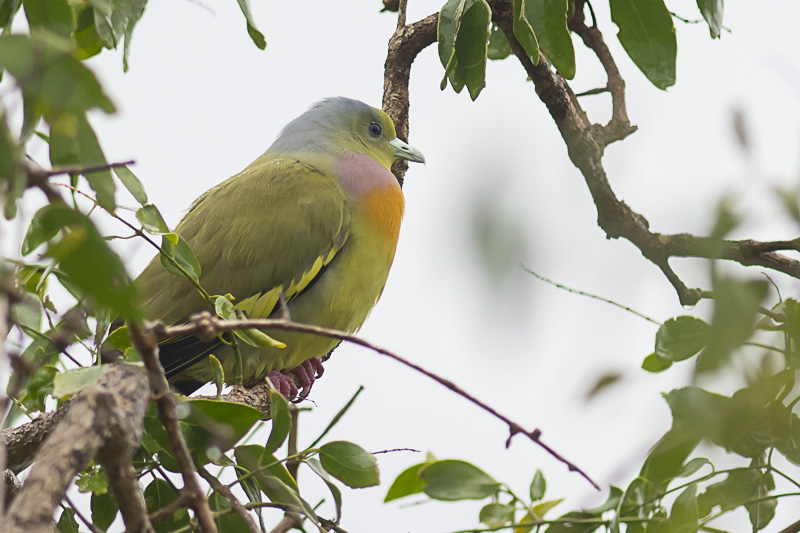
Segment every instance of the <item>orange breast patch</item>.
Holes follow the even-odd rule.
[[[364,215],[368,224],[380,234],[395,243],[398,239],[401,222],[404,210],[404,196],[397,182],[386,187],[377,188],[365,194],[359,201],[360,210]]]

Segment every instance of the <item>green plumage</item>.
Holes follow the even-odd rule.
[[[255,318],[280,315],[279,294],[285,294],[292,320],[353,332],[360,327],[380,296],[393,259],[403,206],[402,193],[387,167],[397,157],[421,161],[420,154],[395,138],[393,124],[383,112],[350,99],[326,99],[289,125],[270,150],[241,172],[198,198],[176,230],[192,248],[202,268],[200,283],[209,294],[233,294],[235,304]],[[192,314],[208,309],[208,305],[188,280],[169,274],[156,257],[136,280],[149,316],[169,324],[183,322]],[[337,345],[338,340],[286,331],[264,331],[286,344],[286,348],[252,347],[239,342],[243,357],[245,385],[253,385],[273,370],[292,369],[311,357],[321,358]],[[162,361],[169,378],[187,393],[211,379],[211,368],[206,359],[210,352],[222,361],[227,381],[234,377],[232,350],[220,342],[206,343],[193,339],[168,339],[161,345]],[[380,136],[372,135],[379,128]]]

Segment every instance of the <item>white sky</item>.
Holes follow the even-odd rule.
[[[425,153],[428,165],[413,165],[406,178],[406,213],[396,260],[383,297],[360,335],[455,381],[516,421],[543,430],[543,440],[582,467],[601,484],[628,485],[649,448],[670,426],[669,410],[659,394],[687,381],[691,369],[687,363],[655,377],[638,369],[643,357],[652,352],[655,326],[611,306],[554,289],[520,270],[519,262],[559,282],[605,296],[661,320],[684,313],[667,279],[627,241],[608,241],[596,224],[596,213],[581,175],[571,164],[555,126],[520,66],[512,60],[489,63],[486,88],[474,104],[467,95],[438,90],[442,69],[433,46],[421,53],[412,70],[410,143]],[[120,53],[104,53],[89,62],[120,109],[114,117],[96,116],[94,123],[109,161],[136,159],[134,170],[171,225],[176,224],[193,198],[243,168],[268,147],[282,126],[320,98],[344,94],[380,106],[386,45],[395,25],[394,14],[379,14],[380,2],[252,2],[253,14],[269,45],[262,53],[251,43],[236,2],[151,2],[134,33],[128,74],[122,74]],[[797,236],[797,227],[782,215],[770,191],[774,184],[797,186],[800,173],[800,60],[790,22],[798,20],[800,4],[791,1],[731,2],[726,9],[722,40],[709,40],[707,26],[678,23],[678,82],[665,93],[651,86],[621,49],[605,5],[596,5],[600,26],[627,83],[629,116],[641,130],[609,148],[603,162],[618,196],[647,217],[656,232],[707,232],[720,194],[734,192],[750,216],[738,236],[773,239]],[[301,441],[310,442],[361,383],[367,390],[329,438],[352,440],[372,451],[406,447],[471,461],[524,495],[537,467],[547,475],[549,498],[569,497],[551,516],[606,499],[530,442],[518,437],[506,451],[504,425],[427,379],[361,348],[346,345],[337,350],[311,396],[318,408],[301,416]],[[424,459],[424,454],[381,454],[382,487],[344,492],[344,528],[353,533],[373,531],[422,533],[475,527],[481,503],[433,503],[409,508],[381,502],[393,478],[406,467]],[[490,208],[491,218],[512,237],[493,241],[505,255],[507,277],[490,282],[484,251],[476,245],[475,212]],[[605,84],[599,66],[576,39],[578,74],[572,86],[578,92]],[[755,149],[753,158],[742,157],[732,131],[732,111],[743,110]],[[621,371],[624,381],[588,404],[583,398],[600,374]],[[690,286],[709,286],[702,262],[674,261],[676,270]],[[151,250],[130,244],[122,253],[134,275],[152,258]],[[608,95],[582,99],[593,120],[605,122],[610,114]],[[410,22],[440,9],[440,2],[410,0]],[[700,18],[694,1],[669,1],[670,9],[687,18]],[[772,532],[795,520],[789,500],[780,503]],[[771,273],[785,295],[797,292],[799,282]],[[745,514],[726,523],[735,531],[750,529]],[[303,495],[313,504],[325,493],[321,487]],[[704,303],[695,311],[706,316],[711,307]],[[301,470],[301,488],[313,476]]]

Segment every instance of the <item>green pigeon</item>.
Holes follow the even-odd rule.
[[[398,159],[425,163],[422,153],[397,138],[394,124],[384,112],[353,99],[338,97],[320,101],[285,127],[271,147],[244,170],[198,197],[176,229],[193,250],[201,267],[200,285],[211,295],[233,294],[235,309],[251,318],[281,317],[286,311],[293,321],[351,332],[359,330],[383,291],[395,252],[404,206],[403,192],[389,167]],[[245,386],[253,386],[267,376],[284,396],[293,397],[299,392],[292,375],[297,377],[304,397],[323,370],[321,362],[340,341],[322,336],[266,329],[264,333],[284,343],[286,347],[254,347],[240,341]],[[221,361],[226,380],[233,381],[235,364],[233,350],[219,339],[206,343],[193,336],[169,338],[160,343],[161,361],[170,382],[182,394],[190,394],[212,379],[211,353]],[[157,256],[135,281],[148,317],[169,324],[185,322],[189,316],[210,308],[189,280],[167,272]]]

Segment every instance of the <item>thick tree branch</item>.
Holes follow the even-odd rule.
[[[128,462],[138,448],[141,439],[143,418],[149,401],[147,378],[140,368],[125,364],[108,367],[96,384],[84,390],[72,400],[72,405],[61,421],[43,443],[37,455],[37,459],[18,496],[14,499],[6,518],[6,533],[23,532],[52,532],[52,516],[77,472],[93,459],[116,470],[121,462]],[[151,531],[146,524],[135,531]],[[135,516],[135,512],[123,517],[127,520]]]
[[[776,249],[796,249],[796,246],[782,246],[782,241],[775,243],[752,241],[724,241],[716,246],[708,246],[710,238],[686,234],[661,234],[650,231],[647,219],[617,198],[609,182],[602,163],[603,150],[610,143],[624,138],[636,130],[628,120],[625,99],[625,84],[601,34],[595,25],[587,27],[583,11],[586,0],[578,0],[570,26],[596,54],[608,76],[607,90],[612,94],[612,119],[604,126],[591,123],[567,82],[551,68],[544,56],[540,55],[538,64],[534,65],[514,36],[512,26],[513,8],[510,0],[490,0],[494,20],[503,31],[514,53],[534,83],[537,94],[548,109],[567,145],[569,157],[583,175],[598,211],[598,224],[609,238],[625,238],[637,247],[647,259],[659,267],[675,289],[682,304],[693,305],[705,294],[702,290],[687,287],[669,265],[670,257],[691,257],[732,260],[746,266],[763,266],[800,279],[800,261],[776,253]],[[408,82],[411,62],[424,47],[435,42],[437,18],[435,14],[414,24],[400,28],[391,39],[386,63],[384,107],[397,124],[401,135],[408,135]],[[395,171],[401,181],[405,167],[397,167]]]
[[[607,88],[612,97],[612,117],[607,125],[598,131],[606,145],[614,141],[623,139],[638,129],[631,125],[627,115],[625,99],[625,83],[607,46],[601,33],[594,22],[591,27],[586,26],[584,12],[585,0],[576,0],[574,17],[569,21],[569,28],[581,37],[585,45],[594,51],[607,74]]]
[[[418,54],[425,48],[436,41],[436,31],[438,20],[438,14],[433,14],[422,20],[410,25],[399,25],[397,30],[389,41],[384,73],[384,92],[382,105],[384,110],[395,123],[397,134],[401,139],[408,140],[409,132],[409,86],[411,65]],[[402,186],[408,165],[407,161],[398,161],[393,165],[392,170]],[[404,16],[405,11],[403,7],[400,13]]]
[[[184,482],[184,490],[190,498],[190,506],[194,511],[200,527],[200,531],[204,533],[217,533],[217,529],[213,515],[197,478],[197,473],[190,452],[181,432],[176,414],[176,402],[171,392],[158,356],[158,349],[156,339],[152,332],[134,323],[130,323],[129,330],[131,340],[137,351],[141,356],[150,376],[150,385],[155,394],[159,417],[164,426],[173,454],[181,471]]]
[[[30,465],[41,444],[57,424],[66,414],[72,402],[65,402],[55,411],[44,413],[30,422],[20,426],[3,430],[0,434],[0,440],[6,447],[6,467],[15,473],[21,472]]]
[[[134,533],[136,532],[149,533],[154,531],[148,515],[146,502],[131,461],[134,453],[130,453],[130,457],[123,457],[119,455],[109,454],[103,462],[110,489],[114,495],[128,532]],[[130,451],[135,452],[136,448]]]
[[[608,238],[625,238],[635,245],[647,259],[659,267],[675,289],[682,304],[693,305],[704,295],[702,290],[688,288],[670,266],[670,257],[691,257],[732,260],[746,266],[755,265],[772,269],[800,278],[800,262],[776,253],[775,249],[795,249],[795,246],[783,246],[787,241],[768,243],[753,241],[725,241],[709,247],[711,239],[687,234],[661,234],[650,231],[647,219],[617,198],[609,182],[602,163],[603,151],[609,143],[622,138],[634,131],[627,118],[624,96],[624,83],[598,29],[585,26],[582,9],[585,2],[576,1],[576,15],[569,25],[597,55],[608,74],[609,89],[612,93],[613,113],[611,121],[605,126],[590,123],[565,79],[552,70],[542,55],[535,66],[513,35],[513,10],[510,0],[490,0],[494,20],[504,33],[514,53],[534,83],[537,94],[548,109],[567,146],[570,159],[583,175],[597,209],[599,227],[604,230]]]

